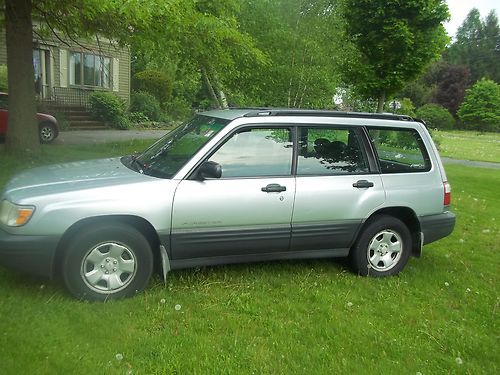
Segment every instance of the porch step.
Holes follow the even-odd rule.
[[[70,129],[73,130],[89,130],[108,129],[108,128],[105,123],[99,121],[93,120],[73,120],[67,119],[70,124]]]

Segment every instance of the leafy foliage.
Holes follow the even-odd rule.
[[[132,93],[131,98],[130,111],[134,113],[140,113],[147,117],[147,119],[154,121],[159,121],[162,113],[159,102],[156,97],[151,94],[147,92],[138,91],[138,92]]]
[[[455,121],[453,117],[447,109],[442,106],[435,104],[427,104],[417,109],[416,114],[417,117],[422,119],[425,121],[429,128],[436,129],[450,129],[454,126]]]
[[[338,36],[340,25],[339,17],[328,2],[320,1],[288,0],[267,1],[263,0],[244,0],[242,4],[240,18],[241,28],[255,39],[255,44],[265,54],[267,61],[256,68],[248,59],[237,59],[238,72],[230,78],[231,93],[235,99],[236,104],[250,106],[274,106],[320,108],[332,107],[332,96],[340,82],[337,59],[345,56],[338,52],[341,48],[341,41]]]
[[[127,129],[130,125],[125,115],[125,102],[113,93],[105,91],[98,91],[90,94],[89,100],[91,111],[94,117],[98,120],[106,122],[119,129]]]
[[[355,85],[358,91],[365,97],[379,98],[378,112],[382,110],[385,97],[389,96],[402,88],[406,82],[415,78],[421,73],[429,62],[436,58],[444,48],[447,41],[446,33],[441,23],[448,18],[448,9],[446,3],[442,0],[411,0],[402,2],[397,0],[346,0],[344,8],[346,34],[353,47],[356,58],[352,61],[346,61],[344,72],[345,80]]]
[[[156,98],[159,103],[164,103],[170,100],[172,93],[172,89],[173,85],[172,78],[163,72],[156,70],[145,70],[134,74],[132,82],[133,87],[136,91],[140,91],[148,93],[152,95]]]
[[[458,116],[468,128],[483,131],[500,131],[500,85],[491,80],[482,79],[476,83],[473,87],[467,90],[465,99],[458,111]]]

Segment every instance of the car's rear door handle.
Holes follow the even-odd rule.
[[[286,191],[286,187],[278,184],[269,184],[266,186],[261,188],[261,191],[266,192],[281,192]]]
[[[358,180],[357,182],[353,183],[353,185],[351,186],[358,188],[366,188],[373,187],[374,185],[374,183],[370,181],[366,180]]]

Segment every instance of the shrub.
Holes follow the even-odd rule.
[[[177,97],[167,104],[167,110],[168,116],[175,120],[185,120],[192,115],[192,109],[190,103],[186,100],[182,98]]]
[[[473,87],[467,90],[465,99],[457,112],[459,117],[467,128],[483,131],[500,131],[500,85],[490,80],[483,79],[475,83]]]
[[[131,100],[130,111],[134,113],[141,113],[146,116],[149,120],[156,121],[160,120],[161,114],[161,110],[159,101],[153,95],[146,92],[136,92],[131,95]]]
[[[8,89],[8,75],[7,66],[5,65],[0,65],[0,91],[7,91]]]
[[[149,118],[141,112],[131,112],[129,115],[129,120],[134,124],[138,124],[145,123],[149,121]]]
[[[125,102],[113,93],[104,91],[100,91],[90,94],[89,100],[91,111],[94,117],[98,120],[110,123],[114,127],[121,129],[123,129],[123,117],[125,117]]]
[[[424,120],[429,128],[438,129],[449,129],[453,128],[455,121],[453,117],[448,110],[441,106],[436,104],[426,104],[418,109],[416,112],[416,116]]]
[[[129,129],[132,125],[132,124],[128,117],[122,114],[123,115],[119,115],[112,124],[113,126],[114,127],[121,130],[125,130]]]
[[[152,94],[162,105],[170,99],[172,94],[173,80],[168,76],[162,72],[155,70],[146,70],[136,73],[133,77],[133,88],[137,91],[143,91]]]

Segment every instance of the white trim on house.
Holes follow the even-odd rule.
[[[112,62],[112,89],[114,92],[118,92],[119,90],[119,58],[117,58],[113,57]]]
[[[60,68],[59,72],[60,78],[60,87],[68,87],[68,51],[65,49],[61,49],[59,50],[60,58],[60,62],[59,60]]]

